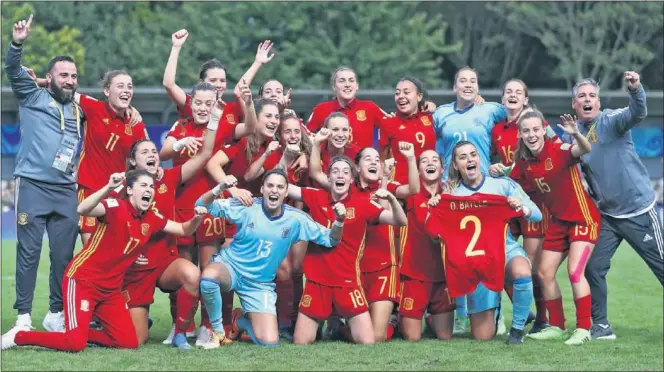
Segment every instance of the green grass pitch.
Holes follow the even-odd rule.
[[[663,290],[648,268],[625,242],[619,249],[613,261],[609,279],[610,296],[609,300],[610,320],[619,339],[612,341],[594,341],[580,347],[569,347],[560,342],[539,342],[527,339],[525,345],[513,347],[504,344],[505,336],[483,343],[464,338],[457,338],[446,342],[430,339],[415,343],[409,343],[399,340],[373,346],[361,346],[338,342],[321,342],[311,346],[295,346],[284,342],[280,347],[267,349],[241,343],[210,351],[196,350],[182,352],[161,344],[170,329],[170,318],[167,296],[158,292],[150,314],[154,321],[148,343],[137,350],[115,350],[91,346],[79,354],[58,353],[39,348],[16,348],[1,353],[2,370],[178,370],[442,370],[503,370],[507,371],[564,370],[619,370],[646,371],[663,370]],[[2,240],[2,334],[11,328],[17,317],[12,307],[15,295],[15,241]],[[39,330],[48,308],[48,247],[44,245],[34,301],[33,324]],[[574,307],[566,270],[562,268],[558,277],[562,288],[568,328],[574,328]],[[507,323],[511,322],[511,304],[505,299]]]

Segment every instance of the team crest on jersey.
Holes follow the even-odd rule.
[[[17,217],[17,221],[19,225],[26,225],[28,222],[28,214],[24,212],[20,212]]]
[[[403,125],[402,124],[399,128],[399,130],[402,130],[407,128]]]
[[[545,161],[545,170],[548,171],[552,170],[553,169],[553,165],[552,160],[551,158],[547,158]]]
[[[84,312],[88,312],[89,310],[89,302],[86,300],[81,300],[81,303],[80,310]]]
[[[427,204],[424,202],[422,203],[421,203],[420,207],[423,208],[427,208]]]
[[[346,218],[349,219],[354,219],[355,217],[355,210],[352,206],[351,208],[346,209]]]
[[[254,223],[252,222],[248,224],[247,227],[247,228],[252,229],[254,228]]]
[[[110,120],[109,118],[105,118],[101,120],[103,121],[102,122],[106,125],[108,125]]]
[[[128,135],[132,135],[132,129],[131,125],[127,124],[125,126],[125,134]]]
[[[476,126],[483,126],[484,123],[483,123],[482,119],[478,118],[476,118],[473,120],[473,124]]]
[[[233,114],[227,114],[226,116],[226,120],[229,124],[234,125],[236,124],[235,118]]]
[[[158,193],[161,194],[163,194],[167,192],[168,190],[168,188],[166,184],[161,184],[158,189]]]
[[[404,303],[404,309],[409,311],[413,309],[414,302],[413,298],[407,297],[409,298],[405,298]]]
[[[85,225],[89,227],[91,227],[95,226],[96,222],[96,218],[94,217],[86,217],[85,221]]]
[[[422,116],[420,119],[423,125],[426,126],[430,126],[432,125],[431,121],[430,121],[428,116]]]
[[[147,236],[149,232],[150,225],[147,223],[143,223],[141,226],[141,231],[142,235]]]
[[[363,110],[359,110],[356,112],[356,116],[357,120],[361,121],[365,121],[366,119],[366,112]]]
[[[283,238],[287,238],[289,235],[291,231],[291,228],[283,228],[282,230],[281,237]]]
[[[497,141],[500,141],[502,138],[502,136],[498,136]]]
[[[310,307],[312,298],[310,295],[304,295],[302,298],[300,305],[304,307]]]

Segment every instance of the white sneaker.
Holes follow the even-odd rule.
[[[502,312],[499,316],[498,321],[496,335],[500,335],[499,336],[508,334],[507,333],[507,329],[504,320]]]
[[[453,335],[462,335],[467,333],[467,329],[469,324],[469,318],[467,317],[455,316],[453,330]]]
[[[212,348],[219,347],[219,339],[214,340],[214,334],[211,330],[204,326],[201,326],[198,330],[197,334],[197,338],[195,342],[195,347],[203,347],[204,349],[208,349]],[[217,345],[218,346],[213,346],[215,340]]]
[[[64,333],[65,331],[64,313],[62,311],[55,313],[49,311],[45,317],[43,321],[43,325],[44,329],[50,332],[60,332]]]
[[[31,329],[35,329],[32,326],[31,314],[27,313],[26,314],[22,314],[18,315],[17,320],[15,325],[18,326],[26,326]]]
[[[172,324],[171,330],[170,331],[167,337],[162,343],[162,344],[169,345],[172,343],[172,340],[174,336],[175,328],[175,324]]]
[[[32,330],[30,326],[23,324],[19,325],[18,322],[15,326],[2,336],[1,341],[1,350],[6,350],[12,347],[16,346],[15,339],[16,334],[20,331],[27,331]]]

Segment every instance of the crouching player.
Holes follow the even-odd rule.
[[[66,268],[63,283],[65,326],[65,333],[29,331],[29,327],[15,327],[2,337],[2,350],[18,345],[40,346],[61,351],[79,352],[83,350],[89,342],[111,347],[136,349],[138,345],[136,333],[121,290],[125,273],[141,253],[152,235],[161,231],[178,236],[191,235],[198,227],[202,217],[207,211],[201,207],[195,207],[195,216],[187,222],[179,223],[166,219],[160,214],[150,209],[154,196],[154,178],[146,169],[126,173],[127,199],[103,199],[125,179],[122,173],[112,174],[107,185],[91,195],[79,204],[77,210],[80,215],[97,218],[100,223],[82,251],[77,254]],[[89,324],[94,314],[99,320],[104,330],[90,329]]]
[[[288,177],[282,169],[274,169],[264,173],[261,191],[263,198],[256,198],[252,206],[246,207],[234,199],[214,200],[223,189],[235,186],[237,180],[231,176],[226,177],[225,183],[204,194],[197,202],[197,206],[207,206],[212,217],[224,217],[237,225],[237,232],[230,246],[214,255],[210,263],[203,271],[201,282],[201,296],[208,311],[213,328],[214,337],[202,347],[209,349],[232,342],[225,336],[221,313],[222,301],[220,291],[234,290],[239,297],[244,315],[237,320],[238,331],[248,333],[255,344],[265,346],[277,346],[279,337],[275,303],[276,297],[274,280],[281,263],[286,257],[291,246],[298,241],[310,241],[329,248],[336,246],[341,239],[343,222],[335,223],[331,230],[315,222],[306,213],[283,203],[288,191]],[[335,210],[337,219],[343,221],[345,217],[345,209],[340,204]]]

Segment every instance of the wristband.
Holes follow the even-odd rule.
[[[12,40],[11,43],[11,45],[17,48],[22,48],[23,44],[24,43],[18,43]]]
[[[220,120],[220,117],[217,117],[211,114],[210,119],[207,125],[207,129],[212,131],[216,131],[218,129],[218,125]]]
[[[184,138],[179,140],[174,143],[172,148],[174,152],[179,153],[182,149],[184,147],[184,143],[186,139],[187,138]]]
[[[524,216],[529,217],[531,214],[531,212],[529,208],[525,205],[524,206],[523,204],[522,209],[524,213]]]
[[[333,227],[334,226],[342,228],[344,226],[344,222],[339,222],[338,220],[334,220],[336,221],[333,223]]]
[[[218,196],[223,192],[224,188],[223,189],[222,185],[216,185],[212,190],[212,192],[214,196]]]

